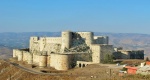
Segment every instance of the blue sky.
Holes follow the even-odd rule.
[[[150,0],[0,0],[0,32],[40,32],[44,31],[45,32],[54,32],[66,30],[79,31],[86,31],[103,32],[124,33],[137,33],[150,34]]]

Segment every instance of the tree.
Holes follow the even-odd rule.
[[[145,60],[148,61],[149,61],[149,58],[147,56]]]
[[[105,54],[104,57],[104,61],[103,59],[102,63],[113,63],[114,56],[111,54]]]

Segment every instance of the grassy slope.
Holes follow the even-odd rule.
[[[112,73],[111,78],[109,74],[110,69],[104,66],[94,65],[90,65],[86,67],[81,69],[82,68],[76,68],[66,72],[67,73],[64,73],[69,75],[57,76],[59,75],[54,76],[46,75],[41,75],[29,73],[15,67],[7,63],[2,60],[0,60],[0,78],[1,80],[5,80],[11,77],[12,80],[14,79],[23,80],[61,80],[59,79],[64,80],[140,80],[144,79],[145,80],[149,80],[150,78],[149,74],[148,76],[136,75],[127,75],[123,77],[118,76],[118,69],[112,69]],[[96,78],[91,78],[92,76]]]

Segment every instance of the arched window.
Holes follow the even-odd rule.
[[[85,67],[85,64],[83,64],[83,67]]]
[[[81,67],[81,63],[79,63],[79,67]]]

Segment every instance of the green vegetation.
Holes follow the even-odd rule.
[[[149,58],[147,56],[145,60],[148,61],[149,61]]]
[[[111,54],[105,54],[104,56],[104,60],[101,62],[105,64],[106,63],[115,63],[113,62],[114,56]]]
[[[127,68],[124,67],[120,70],[123,71],[127,71]]]

